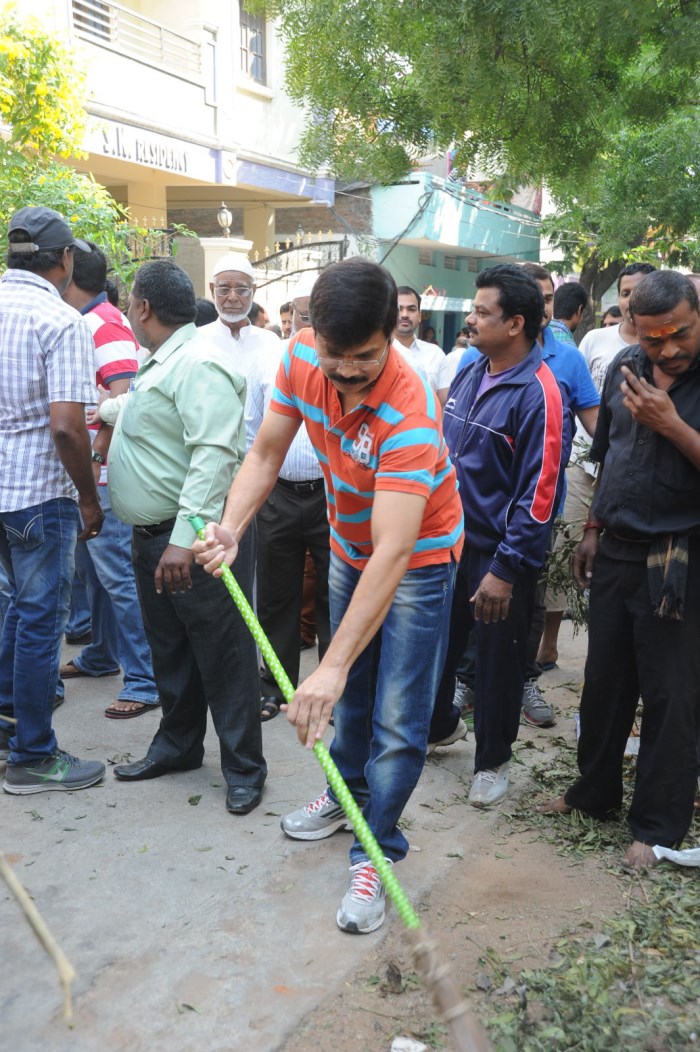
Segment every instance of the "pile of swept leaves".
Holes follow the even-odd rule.
[[[700,947],[698,939],[698,918],[700,914],[700,882],[697,869],[682,869],[666,862],[647,876],[620,875],[627,885],[619,914],[597,927],[584,918],[552,945],[549,966],[511,975],[508,963],[490,951],[482,962],[493,977],[492,992],[500,994],[488,1023],[491,1036],[498,1052],[604,1052],[629,1046],[650,1052],[700,1048]],[[530,809],[508,816],[518,829],[537,828],[538,835],[556,844],[557,851],[574,859],[594,853],[616,866],[631,838],[624,822],[597,823],[575,813],[570,816],[535,816]],[[532,770],[538,788],[558,796],[575,778],[575,753],[570,743],[560,740],[561,750],[556,763]],[[633,770],[630,760],[625,780],[629,791]]]

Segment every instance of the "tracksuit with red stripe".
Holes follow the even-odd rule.
[[[475,771],[495,768],[509,760],[517,734],[526,663],[527,639],[537,577],[545,557],[572,442],[573,416],[562,400],[560,388],[535,343],[529,355],[498,384],[477,396],[488,362],[485,357],[459,373],[452,384],[444,412],[444,434],[457,475],[465,519],[465,546],[458,572],[452,611],[448,651],[431,724],[430,741],[440,741],[451,733],[456,723],[453,703],[456,670],[472,629],[476,644],[475,719]],[[512,584],[513,595],[506,620],[488,624],[473,621],[473,608],[469,601],[487,572]]]

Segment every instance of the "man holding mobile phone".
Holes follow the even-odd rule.
[[[581,733],[578,750],[579,778],[564,795],[540,806],[543,812],[569,813],[574,808],[601,820],[621,807],[623,794],[622,765],[626,742],[641,692],[643,715],[634,789],[628,816],[633,838],[622,865],[639,870],[656,864],[653,845],[675,847],[686,835],[692,818],[697,772],[697,738],[700,725],[700,651],[696,643],[700,618],[700,306],[695,286],[682,274],[663,270],[645,276],[635,288],[628,305],[640,343],[620,353],[610,366],[604,387],[591,457],[601,465],[589,521],[574,558],[574,573],[581,588],[591,587],[589,645],[580,713]]]

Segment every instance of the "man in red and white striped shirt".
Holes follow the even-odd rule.
[[[124,685],[116,701],[105,709],[106,718],[129,719],[151,711],[160,702],[153,674],[150,650],[146,640],[131,560],[131,529],[117,518],[110,506],[107,484],[107,456],[113,429],[99,422],[91,425],[93,464],[105,521],[101,536],[89,546],[78,546],[75,569],[87,586],[92,615],[93,640],[73,659],[60,666],[61,679],[118,675],[121,665],[124,675]],[[124,315],[108,301],[106,290],[107,259],[98,246],[91,243],[92,252],[75,251],[73,280],[64,293],[64,299],[82,314],[92,334],[95,347],[96,382],[114,396],[127,391],[139,367],[139,345]]]

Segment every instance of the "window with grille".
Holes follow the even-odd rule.
[[[457,256],[444,254],[444,266],[446,270],[459,271],[461,268],[461,259]]]
[[[433,254],[431,250],[422,248],[418,250],[418,261],[420,265],[427,266],[434,266],[433,258]]]
[[[265,44],[266,30],[264,17],[254,15],[247,11],[244,5],[244,0],[240,0],[239,5],[240,40],[240,60],[242,72],[260,84],[266,84],[266,48]]]

